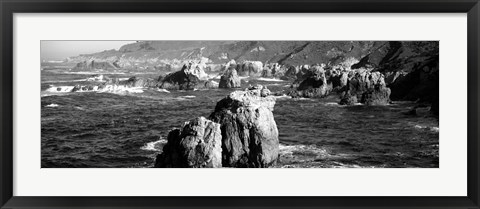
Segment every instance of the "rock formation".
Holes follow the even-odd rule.
[[[357,70],[351,78],[347,82],[346,88],[339,104],[344,105],[352,105],[358,102],[368,105],[386,105],[390,103],[390,96],[391,90],[386,86],[383,74],[379,72],[368,72],[364,69],[360,70]]]
[[[324,68],[320,65],[312,66],[307,74],[304,76],[305,78],[299,85],[297,89],[289,92],[288,95],[295,97],[304,97],[311,98],[316,97],[321,98],[327,96],[332,90],[332,85],[328,83],[326,77]]]
[[[245,61],[237,65],[236,69],[239,76],[253,76],[260,77],[263,71],[263,66],[262,62],[258,61]]]
[[[175,129],[169,132],[167,144],[163,148],[163,152],[156,157],[155,167],[160,168],[169,168],[173,167],[178,168],[217,168],[222,167],[222,149],[221,144],[222,137],[220,129],[220,125],[202,117],[200,117],[185,123],[181,130],[179,129]]]
[[[206,74],[204,70],[206,67],[205,63],[202,62],[198,63],[194,62],[190,62],[186,64],[185,64],[183,68],[182,69],[186,74],[190,74],[195,76],[198,77],[199,80],[206,80],[208,79],[208,75]]]
[[[161,83],[159,86],[160,88],[178,90],[194,90],[197,86],[198,85],[200,80],[195,71],[192,71],[191,66],[190,64],[185,64],[181,70],[170,74],[168,74],[164,77],[160,77],[159,80]]]
[[[181,129],[175,129],[169,132],[167,144],[163,148],[163,152],[157,156],[154,167],[189,167],[200,168],[235,167],[268,167],[275,164],[279,155],[279,149],[278,130],[272,113],[275,103],[275,98],[269,95],[271,92],[265,87],[258,85],[254,87],[251,86],[244,91],[235,91],[217,103],[215,110],[210,116],[210,120],[200,117],[185,123]]]
[[[220,79],[219,88],[238,88],[241,86],[241,82],[236,70],[233,66],[230,66],[229,69],[227,69],[221,77]]]
[[[278,158],[279,150],[278,130],[272,113],[275,103],[275,99],[269,95],[270,91],[261,87],[257,87],[250,90],[233,92],[225,98],[218,102],[213,113],[209,117],[212,121],[221,124],[222,138],[222,165],[225,167],[267,167],[274,164]]]
[[[122,84],[126,86],[127,87],[154,87],[157,85],[157,81],[153,80],[155,79],[139,77],[133,76],[135,77],[130,77],[128,80],[119,82],[119,84]]]
[[[90,61],[85,61],[77,63],[75,67],[71,70],[76,71],[85,71],[98,69],[107,70],[115,70],[120,68],[119,66],[114,63],[116,62],[113,63],[105,61],[98,61],[92,60]]]

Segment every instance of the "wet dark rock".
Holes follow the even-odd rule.
[[[279,149],[278,130],[272,113],[275,103],[275,99],[267,94],[263,87],[261,89],[257,87],[250,90],[233,92],[228,96],[217,103],[215,110],[209,118],[213,121],[221,124],[222,140],[222,165],[225,167],[268,167],[276,163],[279,153]]]
[[[137,77],[134,76],[125,81],[124,85],[128,87],[154,87],[158,84],[157,83],[154,79],[149,78]]]
[[[76,92],[81,90],[83,88],[79,85],[75,85],[73,89],[72,88],[71,92]]]
[[[171,90],[194,90],[198,85],[200,81],[199,77],[194,73],[191,72],[188,65],[184,65],[182,69],[182,70],[169,74],[162,78],[161,85],[160,83],[158,87]]]
[[[390,102],[390,98],[391,90],[383,85],[377,84],[372,88],[368,89],[362,96],[361,103],[368,105],[388,105]]]
[[[354,104],[358,103],[357,95],[351,95],[350,93],[346,93],[341,99],[339,103],[341,105],[356,105]]]
[[[163,152],[157,156],[155,163],[155,167],[160,168],[217,168],[222,167],[222,137],[220,129],[220,125],[202,117],[200,117],[185,123],[181,130],[179,129],[175,129],[169,132],[167,144],[163,148]]]
[[[438,100],[439,84],[439,63],[438,56],[434,56],[421,62],[416,62],[409,73],[404,72],[399,74],[396,79],[391,79],[392,81],[387,86],[392,89],[392,94],[391,96],[393,100],[407,100],[414,101],[419,99],[423,102],[429,102],[432,104]]]

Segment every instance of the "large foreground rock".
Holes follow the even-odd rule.
[[[269,91],[262,88],[258,88],[250,90],[233,92],[225,98],[218,102],[213,113],[210,115],[210,119],[215,122],[221,124],[222,140],[222,165],[225,167],[267,167],[276,163],[279,152],[278,130],[272,113],[275,103],[275,99],[268,95]]]
[[[217,168],[222,166],[222,156],[220,124],[208,120],[203,117],[200,117],[185,123],[182,129],[175,129],[169,132],[167,144],[163,147],[163,153],[158,155],[155,163],[155,167],[160,168],[170,167],[183,168]]]

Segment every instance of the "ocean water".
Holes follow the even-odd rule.
[[[217,102],[234,90],[219,89],[190,91],[174,91],[146,89],[111,89],[103,91],[68,92],[77,84],[94,84],[99,82],[85,79],[95,73],[87,72],[67,72],[60,70],[42,70],[41,94],[41,164],[43,168],[57,167],[141,168],[153,166],[155,156],[160,153],[170,130],[181,126],[184,122],[200,116],[208,117],[214,109]],[[415,105],[415,103],[399,101],[387,106],[337,106],[338,96],[333,95],[322,99],[293,99],[286,96],[278,96],[273,114],[279,130],[280,150],[280,157],[276,167],[288,168],[311,167],[315,168],[400,167],[439,167],[439,123],[438,118],[427,116],[408,116],[403,114]],[[256,83],[268,86],[271,91],[287,90],[290,83],[274,79],[252,79],[245,83],[245,87]],[[112,73],[103,75],[125,79],[133,75],[138,76],[155,77],[156,73]]]

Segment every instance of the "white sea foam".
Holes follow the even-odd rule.
[[[47,92],[62,93],[71,92],[74,87],[75,86],[53,86],[45,90]]]
[[[339,106],[339,104],[335,102],[328,102],[324,104],[327,106]]]
[[[144,88],[142,87],[128,87],[121,85],[106,85],[105,87],[99,90],[97,89],[98,92],[107,93],[115,93],[119,94],[128,93],[142,93],[144,92]]]
[[[79,71],[77,72],[62,72],[60,73],[71,74],[78,74],[87,75],[104,74],[111,74],[111,75],[115,74],[122,75],[126,73],[122,72],[111,72],[95,71]]]
[[[279,96],[274,96],[274,98],[279,99],[291,99],[291,96],[285,95],[286,94]]]
[[[42,81],[42,83],[61,83],[76,82],[80,82],[87,81],[87,79],[80,79],[76,80],[66,80],[50,81]]]
[[[51,61],[47,61],[47,63],[62,63],[65,61],[61,60],[49,60]]]
[[[428,130],[432,132],[438,133],[439,131],[439,127],[431,127],[419,125],[415,125],[414,128],[422,130]]]
[[[171,92],[165,89],[157,89],[157,91],[162,92],[169,93]]]
[[[92,86],[92,90],[83,90],[81,89],[75,92],[92,92],[111,93],[121,94],[126,93],[143,93],[145,88],[141,87],[129,87],[121,85],[106,85],[105,87],[101,89],[100,90],[98,86]],[[51,87],[45,90],[45,92],[54,93],[56,94],[61,93],[67,93],[72,92],[74,86],[51,86]],[[52,94],[45,94],[42,96],[47,96]]]
[[[192,95],[189,95],[185,96],[181,96],[184,98],[193,98],[197,97]]]
[[[168,141],[164,139],[160,139],[160,140],[147,143],[143,146],[140,149],[148,151],[162,151],[163,145],[165,145],[167,142]]]
[[[56,104],[52,103],[52,104],[47,105],[44,107],[57,107],[60,105]]]
[[[257,80],[263,81],[274,82],[286,82],[284,80],[273,78],[258,78]]]
[[[311,154],[317,156],[329,156],[329,154],[326,149],[318,147],[314,145],[301,145],[303,144],[295,145],[284,145],[280,144],[279,147],[279,151],[281,156],[284,156],[293,155],[296,153],[301,153],[305,154],[306,153]]]
[[[96,75],[98,76],[93,76],[86,79],[84,80],[87,81],[102,81],[104,80],[104,76],[102,75]]]

